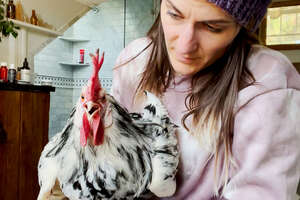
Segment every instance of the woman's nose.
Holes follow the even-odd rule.
[[[198,50],[199,45],[198,40],[196,36],[196,32],[195,27],[191,24],[186,26],[185,26],[183,30],[179,33],[178,47],[180,48],[180,52],[183,54],[189,54],[193,53]]]

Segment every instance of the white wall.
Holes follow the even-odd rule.
[[[41,19],[51,25],[58,30],[68,23],[75,17],[84,10],[86,10],[87,6],[80,3],[74,0],[21,0],[22,2],[23,7],[25,15],[29,17],[31,16],[32,10],[34,8],[39,19]]]
[[[35,9],[38,17],[44,24],[48,24],[54,30],[62,33],[87,12],[91,8],[74,0],[21,0],[24,12],[24,16],[27,16],[27,20],[31,15],[31,10]],[[33,70],[33,56],[44,48],[48,44],[57,37],[53,35],[36,31],[22,27],[18,32],[19,34],[16,40],[14,37],[7,38],[3,38],[3,40],[0,44],[0,62],[14,63],[17,66],[21,66],[24,59],[24,57],[28,57],[30,66]]]
[[[300,50],[282,50],[281,52],[287,56],[293,63],[300,63]]]
[[[7,62],[9,56],[9,52],[8,48],[9,40],[8,38],[3,38],[1,43],[0,41],[0,62]]]

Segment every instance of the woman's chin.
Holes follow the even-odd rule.
[[[175,71],[176,75],[180,75],[187,76],[196,74],[196,73],[202,69],[203,68],[198,66],[184,65],[177,65],[177,67],[173,67],[174,71]]]
[[[197,73],[199,71],[204,68],[204,67],[203,63],[197,63],[187,64],[177,61],[179,60],[174,60],[176,61],[171,62],[174,70],[177,76],[178,75],[185,75],[183,76],[193,75]]]

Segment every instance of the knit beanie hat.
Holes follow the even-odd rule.
[[[224,10],[228,13],[235,18],[235,19],[240,25],[253,32],[258,28],[263,18],[266,13],[268,5],[270,4],[271,0],[207,0],[207,1],[215,4]]]

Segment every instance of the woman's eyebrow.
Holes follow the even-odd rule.
[[[217,19],[213,19],[211,20],[207,20],[199,21],[199,23],[203,23],[214,24],[225,24],[223,25],[232,24],[236,23],[232,20]]]
[[[169,0],[165,0],[167,1],[167,5],[168,3],[175,11],[181,15],[183,14],[174,6],[174,4]]]

